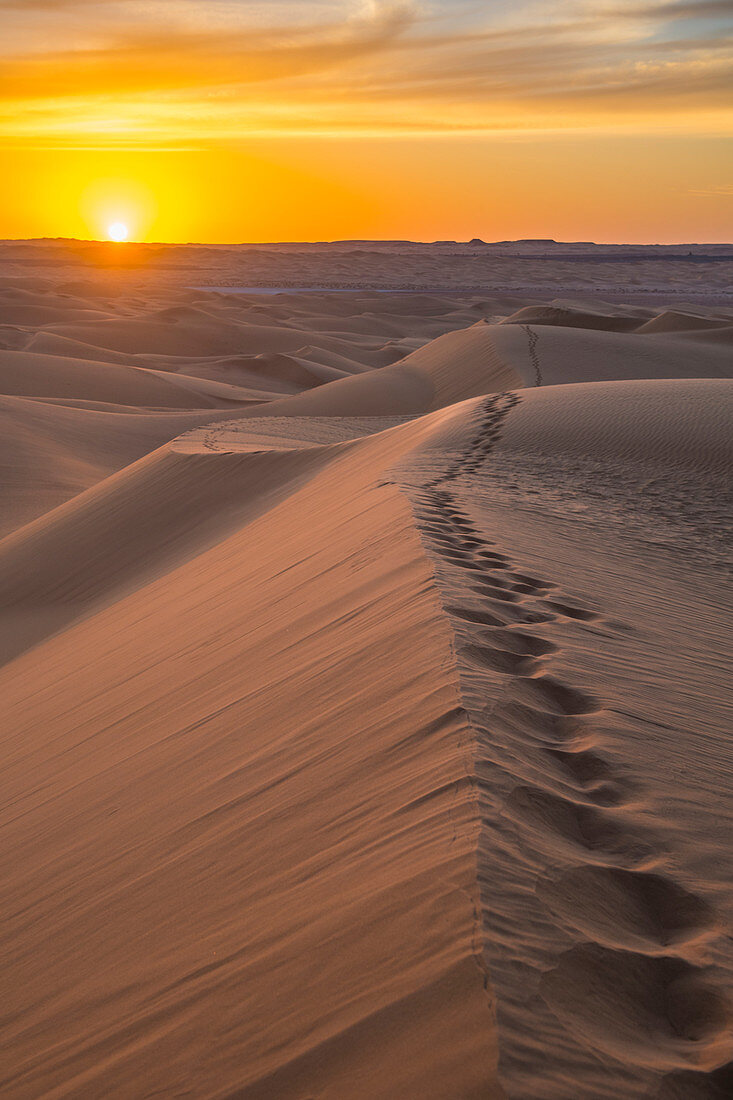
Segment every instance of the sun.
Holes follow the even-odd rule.
[[[125,242],[128,238],[128,228],[123,222],[116,222],[109,225],[108,230],[108,236],[110,240],[117,242]]]

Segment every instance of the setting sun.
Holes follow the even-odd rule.
[[[0,0],[3,21],[0,153],[11,167],[0,179],[0,237],[105,237],[110,221],[123,223],[132,242],[209,242],[383,238],[503,240],[518,237],[616,241],[727,241],[730,221],[731,52],[725,0],[642,4],[627,0],[565,0],[555,6],[524,0],[510,6],[457,0],[283,0],[269,5],[247,0],[128,0],[92,5],[86,0]]]
[[[114,222],[108,228],[108,236],[110,240],[117,242],[125,242],[128,238],[128,228],[123,222]]]

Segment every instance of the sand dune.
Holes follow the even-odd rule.
[[[512,300],[503,316],[530,303],[531,299],[591,295],[620,301],[645,300],[679,304],[728,301],[733,277],[733,244],[635,245],[597,245],[587,242],[538,241],[460,242],[355,241],[227,246],[136,245],[118,258],[107,245],[93,242],[0,242],[0,256],[12,287],[42,285],[47,292],[60,283],[65,291],[76,296],[101,287],[108,296],[123,294],[146,280],[146,289],[162,286],[237,287],[283,288],[291,299],[296,288],[311,288],[306,309],[321,295],[314,288],[338,289],[351,288],[362,296],[373,296],[373,287],[395,290],[398,313],[404,299],[434,298],[444,292],[463,292]]]
[[[596,380],[628,380],[636,378],[656,379],[696,377],[731,377],[733,370],[729,348],[711,346],[699,349],[691,357],[689,347],[677,337],[657,335],[652,338],[641,335],[571,327],[545,327],[529,325],[492,325],[492,335],[497,355],[520,371],[525,385],[549,385]]]
[[[719,318],[709,317],[703,317],[693,314],[688,314],[672,310],[666,310],[637,328],[637,332],[684,332],[714,329],[720,327],[721,322]]]
[[[147,319],[134,318],[99,322],[63,324],[48,330],[57,335],[121,352],[134,353],[143,349],[151,353],[172,355],[233,354],[267,351],[271,352],[295,350],[303,341],[305,335],[273,327],[228,325],[222,320],[212,324],[212,318],[180,318],[167,312]]]
[[[100,347],[74,340],[54,332],[41,329],[33,334],[24,345],[24,350],[31,352],[65,357],[75,359],[86,359],[98,362],[114,363],[127,366],[143,366],[147,365],[145,361],[140,361],[138,356],[115,351],[107,347]]]
[[[0,465],[4,474],[0,483],[0,537],[47,512],[185,431],[208,420],[229,419],[232,406],[220,411],[208,409],[144,411],[133,407],[123,408],[112,405],[97,407],[91,402],[84,407],[16,397],[2,397],[0,401],[0,423],[3,429],[0,444]]]
[[[200,407],[210,402],[192,397],[190,385],[164,374],[135,367],[123,367],[112,364],[42,355],[23,351],[0,351],[0,385],[6,394],[40,397],[69,397],[152,407]]]
[[[325,363],[312,363],[305,358],[279,353],[263,353],[256,356],[239,356],[213,360],[195,361],[180,368],[181,372],[200,378],[209,378],[237,385],[264,386],[270,393],[279,389],[287,393],[294,393],[345,376],[347,372]]]
[[[697,350],[692,363],[688,347],[674,338],[649,340],[612,331],[589,331],[583,327],[540,329],[527,325],[490,325],[481,323],[438,338],[393,365],[374,372],[331,382],[323,387],[268,406],[268,415],[366,415],[413,414],[426,412],[474,395],[498,392],[508,389],[586,381],[589,375],[598,380],[654,379],[695,377],[731,378],[733,369],[729,347],[712,345]],[[253,410],[245,415],[261,415],[263,410]]]
[[[642,310],[602,308],[597,304],[591,309],[558,302],[524,307],[503,320],[503,324],[527,324],[596,330],[611,332],[629,332],[639,328]]]
[[[272,402],[266,413],[275,416],[376,416],[414,414],[431,411],[470,396],[522,384],[521,377],[495,355],[490,326],[480,323],[470,328],[444,335],[392,365],[370,372],[337,380],[284,401]]]
[[[414,487],[453,622],[466,705],[477,732],[477,768],[486,827],[479,849],[488,966],[498,1002],[502,1079],[511,1096],[725,1096],[730,1053],[730,969],[731,869],[728,855],[712,855],[731,828],[730,758],[725,743],[728,601],[721,588],[731,502],[722,500],[730,463],[723,409],[727,383],[688,381],[585,385],[527,392],[512,408],[489,402],[476,437],[490,440],[501,418],[501,436],[490,445],[489,471],[479,478],[472,447],[464,470],[426,490]]]
[[[52,342],[13,312],[13,294],[5,303],[19,346],[0,355],[12,394],[3,398],[7,533],[0,541],[0,613],[4,833],[2,886],[6,1021],[0,1080],[2,1096],[328,1098],[688,1100],[729,1096],[732,1078],[733,771],[729,737],[730,361],[725,310],[703,310],[683,329],[665,311],[577,302],[535,303],[435,296],[281,295],[260,304],[196,292],[101,296],[79,284],[69,308],[101,309],[106,319],[53,324]],[[421,345],[395,362],[368,367],[396,339]],[[106,338],[98,360],[70,351]],[[36,292],[55,302],[53,283]]]
[[[458,1071],[470,1094],[479,1096],[496,1071],[491,1002],[475,952],[473,908],[465,903],[474,865],[469,805],[451,807],[451,780],[462,775],[461,713],[451,675],[450,642],[406,501],[387,485],[373,499],[374,458],[398,457],[420,426],[384,446],[349,454],[350,477],[326,467],[309,487],[274,508],[265,522],[279,524],[282,557],[257,554],[257,520],[159,582],[160,596],[177,622],[185,606],[191,641],[216,623],[223,640],[210,653],[210,686],[197,656],[196,686],[169,709],[168,676],[144,689],[147,699],[164,693],[154,708],[155,746],[144,734],[151,720],[138,713],[133,739],[115,719],[109,731],[136,796],[109,816],[111,788],[98,784],[100,756],[83,769],[96,791],[92,806],[76,787],[83,776],[69,759],[78,810],[109,821],[149,838],[137,852],[121,847],[110,865],[104,828],[83,858],[88,871],[72,904],[77,916],[65,935],[77,936],[84,925],[87,961],[68,1002],[68,972],[54,978],[43,964],[37,978],[65,1020],[66,1080],[83,1075],[91,1092],[135,1090],[142,1064],[118,1047],[119,1008],[89,1018],[90,993],[99,975],[98,948],[90,941],[98,900],[118,894],[120,869],[138,879],[144,861],[149,887],[121,904],[119,937],[108,927],[101,937],[118,955],[104,965],[127,1004],[126,1019],[168,1017],[157,1043],[151,1035],[141,1049],[150,1088],[246,1089],[253,1095],[298,1095],[329,1066],[330,1088],[364,1096],[389,1095],[397,1080],[407,1094],[445,1095]],[[157,598],[150,588],[74,629],[89,630],[92,649],[73,647],[118,718],[114,690],[98,681],[88,661],[99,642],[132,640]],[[240,853],[234,864],[221,865],[221,883],[204,871],[214,854],[181,834],[190,828],[188,738],[212,751],[198,776],[195,817],[208,820],[211,794],[219,805],[209,842]],[[20,1096],[47,1089],[60,1070],[47,1056],[37,1059],[38,1035],[29,1019],[15,1047],[15,1071],[3,1084]],[[182,730],[179,795],[159,777],[135,775],[137,754],[159,753],[175,729]],[[195,904],[164,916],[148,908],[162,888],[152,867],[159,866],[177,894],[194,864],[204,873]],[[239,841],[237,772],[250,783],[264,846]],[[109,1068],[91,1074],[73,1052],[89,1029],[112,1042]],[[192,1041],[201,1021],[213,1012],[227,1034],[228,1056],[201,1059],[202,1048]],[[384,695],[384,675],[417,630],[426,642],[411,674]],[[303,560],[312,535],[314,507],[325,489],[330,503],[319,525],[329,552],[315,573]],[[340,842],[331,791],[336,780],[339,800],[362,806]],[[282,1020],[277,1052],[243,1020]],[[306,694],[315,719],[310,737],[302,720],[277,726],[275,714],[299,710]],[[309,957],[308,997],[293,1014],[289,991],[305,980],[301,965]],[[27,864],[13,894],[33,906],[33,868]],[[245,668],[252,717],[233,713]],[[175,989],[187,972],[198,1006],[173,1023],[191,994]],[[12,683],[23,693],[22,661],[36,662],[43,647],[10,666]],[[277,897],[294,886],[293,876],[301,880],[296,906],[278,904]],[[259,591],[242,631],[242,593]],[[350,703],[334,694],[344,675],[351,681]],[[288,580],[262,588],[274,565]],[[232,733],[233,727],[250,729],[250,750]],[[74,689],[74,729],[86,705]],[[126,626],[102,622],[125,606]],[[414,737],[424,740],[422,764],[415,769]],[[432,1029],[436,1058],[426,1057],[422,1045]],[[339,905],[322,911],[323,892],[339,896]],[[253,878],[263,859],[271,870],[257,887]],[[271,813],[285,821],[285,834],[267,824]],[[426,769],[438,802],[424,798]],[[32,974],[27,971],[24,996],[35,999]],[[115,678],[124,667],[114,655],[107,667]],[[273,634],[264,651],[257,621]],[[160,958],[150,971],[146,940]],[[292,598],[302,607],[293,633]],[[371,736],[357,717],[369,709]],[[169,844],[185,847],[170,865]],[[171,989],[156,1009],[160,982]],[[16,943],[17,957],[25,958],[29,944]],[[368,643],[370,630],[380,638],[376,652]],[[281,762],[268,780],[269,756]],[[393,793],[385,799],[379,793],[386,779]],[[248,912],[244,927],[239,914],[246,896]],[[436,657],[446,670],[436,681]],[[49,645],[68,645],[68,633]],[[350,1056],[361,1049],[361,1068]],[[356,570],[353,555],[366,556]]]
[[[692,341],[697,344],[710,344],[721,345],[725,347],[730,351],[730,348],[733,343],[733,324],[729,324],[709,329],[691,331],[687,330],[680,334],[678,338]]]

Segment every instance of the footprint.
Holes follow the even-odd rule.
[[[699,969],[680,959],[667,957],[650,957],[637,952],[614,950],[595,944],[579,944],[560,957],[555,968],[542,976],[540,983],[541,994],[554,1012],[568,1023],[570,1027],[598,1049],[618,1058],[658,1069],[703,1066],[720,1042],[731,1021],[730,1006],[719,992],[706,984]]]
[[[620,868],[587,866],[571,870],[557,880],[541,882],[536,889],[539,897],[568,924],[576,928],[587,937],[613,947],[638,948],[648,952],[667,953],[670,947],[676,947],[709,934],[716,926],[713,910],[703,899],[685,889],[669,877],[654,873],[624,870]]]
[[[729,1100],[733,1093],[733,1061],[707,1072],[682,1071],[665,1075],[659,1088],[649,1100]]]
[[[514,593],[507,591],[498,585],[492,584],[487,581],[482,581],[481,585],[476,585],[474,589],[477,593],[485,595],[491,599],[509,603],[518,603],[519,597]],[[480,565],[475,568],[480,569]]]
[[[595,701],[589,696],[549,676],[540,676],[532,678],[524,678],[516,681],[514,688],[517,697],[533,706],[548,710],[552,713],[572,715],[586,714],[599,710]]]
[[[461,653],[467,662],[476,667],[511,675],[517,675],[534,664],[533,658],[521,656],[506,650],[499,649],[488,646],[469,645],[462,648]]]
[[[538,590],[548,590],[558,587],[555,585],[525,574],[515,572],[511,575],[519,582],[529,585]]]
[[[514,587],[503,576],[495,576],[485,572],[485,564],[479,563],[480,567],[484,570],[484,575],[482,578],[482,584],[491,589],[501,589],[508,592]]]
[[[572,847],[591,854],[597,859],[611,860],[615,863],[622,861],[629,867],[636,867],[656,857],[659,853],[650,844],[638,839],[609,812],[564,798],[544,789],[527,785],[516,787],[506,800],[505,813],[533,828],[535,840],[556,856],[557,838],[561,839]]]
[[[478,568],[480,567],[474,562],[470,550],[466,550],[453,543],[447,544],[444,548],[443,557],[451,559],[460,564],[472,562]]]
[[[505,621],[488,611],[478,611],[473,609],[456,606],[448,606],[444,608],[448,614],[464,620],[464,621],[481,625],[496,626],[505,626]]]
[[[500,643],[504,648],[509,649],[516,653],[538,657],[550,654],[557,650],[557,646],[550,641],[519,631],[507,630],[493,632],[490,640]]]
[[[452,535],[435,530],[427,530],[427,534],[433,544],[440,547],[455,548],[457,545],[457,541]]]
[[[612,777],[612,769],[606,760],[595,752],[588,750],[574,751],[556,748],[548,748],[548,752],[552,755],[567,773],[578,783],[585,786],[601,783],[608,780]]]
[[[555,621],[555,617],[551,615],[532,611],[518,602],[516,604],[506,603],[502,609],[502,613],[506,616],[506,625],[530,626],[548,623]],[[492,594],[486,593],[487,599]]]
[[[596,613],[587,609],[555,601],[547,601],[547,606],[560,615],[573,619],[584,621],[591,621],[600,618]]]
[[[584,747],[588,735],[587,726],[582,716],[570,716],[551,713],[545,710],[540,710],[519,702],[514,701],[501,704],[494,712],[496,717],[502,720],[509,728],[525,737],[529,734],[534,741],[538,741],[545,747],[565,747],[572,745],[577,748]]]
[[[525,610],[523,610],[518,616],[516,621],[529,625],[538,625],[555,621],[556,617],[554,615],[545,613]]]

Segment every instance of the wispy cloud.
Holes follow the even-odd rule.
[[[733,12],[733,0],[688,0],[643,4],[614,0],[521,0],[510,10],[502,4],[385,0],[271,0],[267,5],[246,0],[212,0],[204,7],[189,0],[115,0],[100,11],[96,0],[0,0],[11,33],[0,73],[0,128],[9,136],[69,141],[96,134],[102,139],[193,141],[235,137],[250,131],[379,130],[388,133],[427,130],[524,128],[624,124],[703,113],[723,129],[731,124],[729,88],[733,82],[733,39],[728,18]]]
[[[694,189],[689,189],[688,193],[700,196],[707,197],[724,198],[733,197],[733,184],[721,185],[708,188]]]

